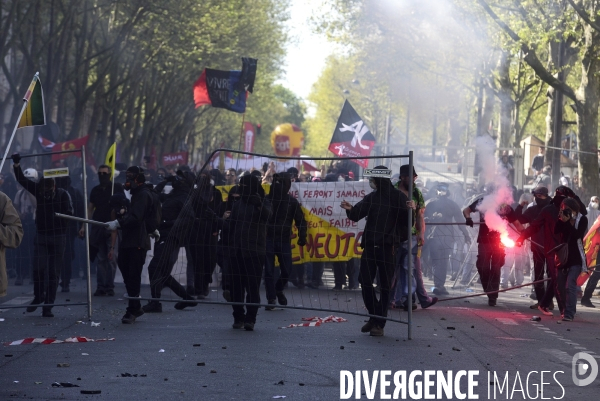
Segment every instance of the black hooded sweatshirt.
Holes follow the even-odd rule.
[[[346,210],[347,217],[351,220],[357,222],[363,218],[367,218],[366,223],[361,241],[361,247],[373,246],[392,245],[396,246],[408,238],[408,213],[409,209],[405,206],[408,199],[402,192],[394,188],[389,179],[383,178],[374,178],[377,188],[378,189],[366,195],[366,196],[349,210]]]
[[[240,179],[240,187],[241,199],[233,204],[230,217],[227,220],[229,224],[229,228],[234,238],[234,246],[237,252],[248,253],[255,253],[261,255],[266,255],[266,240],[267,224],[271,216],[271,205],[269,199],[262,199],[259,194],[259,189],[260,183],[256,177],[248,174]]]
[[[267,237],[276,242],[290,242],[292,226],[293,221],[298,229],[298,238],[305,241],[307,233],[307,225],[300,203],[293,197],[288,194],[291,187],[291,178],[286,172],[281,174],[276,174],[267,199],[271,202],[272,211],[267,230]]]

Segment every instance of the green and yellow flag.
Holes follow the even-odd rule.
[[[18,124],[18,128],[30,126],[46,125],[44,103],[42,87],[38,74],[36,74],[29,87],[23,99],[23,100],[27,102],[27,105]]]
[[[109,149],[106,156],[105,163],[107,165],[111,167],[111,179],[113,178],[115,169],[116,167],[116,141]]]

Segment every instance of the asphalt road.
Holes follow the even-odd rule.
[[[182,311],[173,310],[172,303],[164,303],[163,314],[145,314],[133,326],[120,323],[126,303],[121,297],[94,297],[92,321],[101,325],[93,327],[86,317],[86,306],[54,307],[55,318],[42,318],[40,309],[33,313],[13,309],[0,312],[0,341],[4,343],[31,337],[64,339],[78,335],[94,339],[114,338],[113,341],[82,343],[3,345],[0,357],[0,399],[69,400],[92,399],[121,400],[195,400],[267,400],[279,395],[291,400],[331,400],[340,398],[340,371],[393,371],[438,370],[443,372],[464,370],[479,371],[474,392],[481,399],[492,399],[496,387],[496,399],[532,399],[539,394],[541,381],[545,383],[543,397],[572,400],[584,397],[594,400],[600,389],[600,377],[587,387],[576,387],[571,377],[572,356],[580,351],[600,356],[600,298],[595,298],[599,310],[579,307],[575,321],[569,323],[542,316],[540,323],[529,320],[538,313],[528,307],[534,302],[524,296],[526,289],[501,295],[497,307],[488,307],[485,298],[441,302],[427,310],[418,309],[414,314],[414,339],[407,340],[407,325],[388,323],[384,337],[371,337],[359,331],[366,318],[338,313],[348,322],[326,323],[317,327],[280,328],[293,323],[301,323],[302,317],[327,316],[331,313],[299,310],[260,311],[254,333],[232,329],[231,306],[202,305]],[[291,304],[362,310],[360,291],[306,290],[289,289],[287,294]],[[25,303],[32,299],[32,285],[20,287],[9,286],[9,296],[2,299],[3,303]],[[70,294],[59,293],[58,301],[85,301],[83,281],[77,280]],[[68,382],[80,386],[76,388],[52,388],[52,382]],[[508,387],[500,394],[497,386],[502,383],[508,371]],[[84,395],[80,390],[101,390],[100,395]],[[393,310],[391,316],[406,319],[407,313]],[[219,294],[213,291],[208,299],[219,300]],[[464,379],[460,384],[461,391],[467,391]],[[121,284],[116,294],[126,292]],[[363,385],[360,399],[366,399]],[[488,371],[494,384],[489,386]],[[374,399],[380,399],[379,388]],[[524,392],[519,391],[519,378]],[[164,297],[173,296],[166,290]],[[540,371],[550,371],[542,377]]]

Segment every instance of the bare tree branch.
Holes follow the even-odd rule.
[[[535,52],[535,50],[531,49],[519,36],[519,35],[510,28],[490,7],[484,0],[477,0],[482,7],[497,24],[511,39],[519,44],[523,53],[525,62],[535,71],[539,78],[557,90],[561,91],[566,96],[576,102],[577,100],[574,90],[570,86],[554,77],[542,64]]]

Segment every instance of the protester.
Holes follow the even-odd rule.
[[[32,273],[33,271],[33,263],[34,243],[36,228],[35,219],[35,215],[37,203],[34,195],[22,187],[18,191],[15,196],[13,205],[16,209],[20,217],[23,228],[23,238],[20,246],[14,252],[14,261],[16,268],[17,276],[14,283],[17,286],[22,286],[24,279],[29,278],[33,279]],[[26,178],[34,182],[38,182],[38,172],[32,168],[28,168],[23,173]]]
[[[296,225],[298,232],[297,247],[306,246],[307,224],[299,202],[288,193],[291,187],[291,173],[279,173],[274,175],[269,195],[265,198],[271,203],[272,213],[268,222],[265,264],[265,283],[268,305],[275,305],[275,296],[280,305],[287,305],[287,299],[283,291],[288,281],[290,273],[293,268],[291,242],[292,222]],[[280,272],[279,277],[275,283],[275,257],[277,257]],[[304,271],[297,276],[301,280],[298,285],[304,285]],[[266,307],[265,310],[272,310],[274,307]]]
[[[0,192],[0,250],[0,297],[3,297],[7,295],[8,280],[7,275],[5,253],[6,248],[15,248],[19,246],[23,238],[23,228],[19,216],[10,199],[5,193]]]
[[[240,201],[234,203],[228,221],[234,240],[234,245],[236,252],[231,267],[231,294],[232,302],[246,302],[256,304],[260,303],[260,293],[259,288],[262,275],[266,252],[266,244],[267,224],[271,214],[271,205],[268,199],[262,199],[259,193],[260,181],[254,176],[248,175],[240,178]],[[249,305],[245,307],[241,305],[233,305],[233,312],[234,322],[232,327],[236,329],[243,328],[248,331],[254,331],[258,306]]]
[[[600,203],[600,198],[597,196],[592,196],[589,203],[587,209],[586,207],[588,222],[588,230],[591,229],[592,225],[596,222],[596,220],[600,215],[599,205]]]
[[[423,310],[437,303],[438,297],[429,297],[424,287],[420,253],[421,249],[425,242],[425,233],[426,227],[424,218],[425,214],[425,202],[422,194],[416,183],[418,175],[413,168],[412,175],[409,170],[409,165],[402,165],[400,168],[400,179],[396,187],[409,199],[408,189],[411,179],[413,182],[413,191],[407,204],[412,210],[412,248],[410,252],[413,258],[413,277],[416,281],[416,286],[412,288],[415,292]],[[397,264],[402,263],[396,270],[396,287],[398,290],[394,298],[394,305],[403,307],[404,311],[408,311],[408,295],[407,291],[408,275],[408,259],[401,257],[403,252],[399,248],[396,255]],[[404,241],[402,245],[408,256],[408,241]],[[417,308],[416,303],[412,302],[412,310]],[[409,294],[414,299],[414,294]]]
[[[140,300],[141,279],[141,275],[147,252],[150,248],[150,240],[145,221],[152,213],[152,196],[149,189],[145,184],[145,177],[143,173],[143,169],[137,166],[132,166],[127,169],[125,188],[131,192],[131,207],[118,215],[116,220],[110,221],[108,229],[113,231],[120,228],[122,233],[122,241],[117,260],[129,297],[128,306],[122,320],[123,324],[133,324],[137,318],[144,314]]]
[[[407,236],[407,210],[406,206],[408,199],[404,194],[393,187],[389,178],[384,178],[375,176],[369,178],[369,184],[374,191],[367,195],[354,206],[344,200],[341,205],[349,219],[356,222],[366,217],[366,223],[360,245],[363,250],[361,257],[359,279],[362,289],[363,300],[370,315],[386,317],[390,299],[390,292],[395,266],[394,251]],[[363,333],[369,332],[371,336],[383,336],[386,319],[371,318],[361,329]],[[378,287],[380,295],[379,300],[373,285],[376,275],[378,279]],[[388,171],[386,166],[377,166],[374,170]]]
[[[437,226],[433,225],[428,231],[428,241],[424,246],[424,250],[427,248],[431,256],[431,260],[433,275],[434,287],[432,291],[435,295],[448,295],[448,291],[445,287],[447,276],[448,262],[454,250],[455,244],[462,246],[462,242],[457,241],[458,237],[455,232],[455,228],[451,226]],[[425,218],[428,223],[443,222],[450,223],[453,221],[456,223],[462,222],[462,216],[460,207],[450,199],[449,185],[446,183],[439,183],[436,188],[436,197],[426,201]],[[470,244],[471,240],[467,229],[461,225],[457,227],[462,233],[465,243]]]
[[[89,241],[90,245],[90,262],[96,260],[97,280],[96,290],[93,296],[114,296],[114,279],[117,267],[117,260],[119,253],[119,243],[118,236],[113,246],[111,233],[101,226],[95,225],[90,225]],[[118,183],[112,183],[111,178],[112,167],[103,164],[99,166],[98,171],[99,184],[92,189],[88,204],[88,215],[93,220],[103,222],[107,222],[114,220],[111,216],[111,212],[110,199],[113,194],[120,194],[124,195],[124,190],[122,185]],[[85,225],[82,225],[79,234],[83,238]],[[107,256],[112,252],[113,258]]]
[[[557,299],[562,321],[571,321],[575,318],[577,299],[577,279],[582,271],[587,272],[585,253],[584,254],[582,241],[587,230],[587,217],[579,213],[580,207],[577,201],[571,198],[565,198],[560,205],[559,221],[556,223],[554,231],[558,239],[558,244],[566,244],[568,251],[568,257],[564,260],[560,260],[561,264],[557,268]]]
[[[28,191],[36,197],[37,207],[35,220],[37,232],[34,242],[34,268],[33,272],[34,288],[34,298],[31,305],[27,308],[27,312],[34,312],[39,304],[54,305],[59,278],[64,256],[68,221],[62,218],[56,217],[55,213],[73,215],[73,208],[70,196],[65,190],[56,187],[54,178],[45,178],[39,183],[32,182],[24,176],[20,166],[21,155],[15,154],[11,156],[13,163],[13,168],[17,181]],[[42,317],[54,317],[51,306],[43,306]]]
[[[194,184],[194,175],[189,172],[185,173],[179,170],[176,175],[166,178],[173,184],[173,191],[166,196],[161,205],[162,220],[159,226],[159,240],[155,241],[153,257],[149,264],[148,269],[152,298],[161,298],[161,292],[164,287],[170,288],[175,294],[184,300],[175,304],[175,309],[181,310],[187,307],[193,307],[197,304],[189,301],[194,299],[185,289],[171,274],[178,257],[180,245],[174,236],[169,236],[170,231],[189,197],[191,189]],[[162,312],[162,305],[159,301],[153,300],[143,306],[144,312]],[[153,188],[156,193],[160,194],[166,181]]]
[[[487,226],[483,211],[478,210],[485,196],[494,196],[496,189],[493,184],[486,184],[486,194],[479,196],[468,206],[463,209],[463,214],[468,226],[473,227],[472,213],[479,212],[480,220],[479,230],[477,239],[478,245],[478,251],[476,267],[479,275],[483,290],[488,293],[488,305],[493,307],[497,305],[498,292],[500,284],[501,269],[505,262],[505,246],[501,241],[501,233]],[[503,203],[496,212],[499,216],[511,223],[515,223],[519,232],[523,226],[516,220],[517,216],[509,205]]]
[[[541,174],[544,166],[544,149],[543,147],[539,147],[538,154],[533,158],[531,167],[534,173],[534,176],[537,176]]]
[[[555,226],[559,218],[559,208],[565,198],[572,198],[578,203],[581,214],[586,214],[585,206],[581,202],[578,196],[569,188],[562,186],[558,186],[555,191],[555,195],[547,206],[543,207],[537,218],[531,222],[529,227],[522,232],[515,245],[519,246],[528,238],[539,231],[543,230],[544,234],[544,243],[543,243],[549,281],[548,281],[543,299],[538,299],[538,309],[545,315],[552,316],[551,308],[553,308],[552,299],[556,296],[558,304],[563,301],[560,298],[562,294],[556,291],[557,281],[557,272],[554,259],[554,253],[550,252],[558,245],[555,230]]]
[[[237,179],[236,170],[232,168],[226,170],[225,177],[226,181],[225,185],[236,185],[237,181]]]

